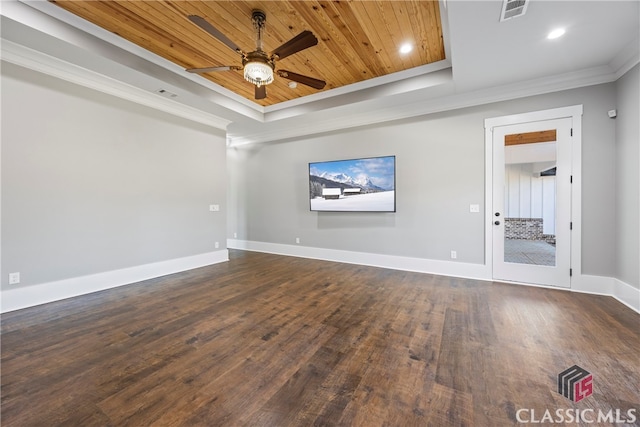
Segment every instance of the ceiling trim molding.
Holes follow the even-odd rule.
[[[0,39],[2,43],[2,60],[76,84],[174,115],[180,117],[225,131],[231,121],[219,117],[179,103],[119,81],[40,52],[15,43],[5,39]]]
[[[618,55],[609,64],[616,74],[616,78],[620,78],[640,62],[640,38],[636,37],[633,41],[626,45]]]
[[[288,110],[295,109],[295,107],[302,106],[307,110],[311,108],[310,104],[317,103],[357,92],[361,92],[373,88],[385,88],[385,92],[390,92],[394,86],[399,86],[407,81],[420,79],[442,70],[451,68],[451,60],[445,59],[440,61],[377,77],[372,78],[325,91],[278,103],[264,108],[265,116],[274,115],[283,110]],[[337,105],[337,101],[330,101]]]
[[[358,108],[358,112],[353,112],[338,115],[330,120],[317,120],[312,123],[306,122],[296,125],[289,122],[275,130],[269,130],[243,135],[228,134],[228,146],[233,147],[248,144],[265,143],[301,137],[308,137],[322,133],[417,117],[430,114],[538,95],[617,81],[616,73],[608,66],[600,66],[584,70],[564,74],[462,93],[457,93],[410,103],[400,106],[394,106],[373,111],[367,111],[363,108]]]
[[[210,90],[223,97],[227,98],[233,103],[237,103],[263,115],[264,107],[241,96],[196,74],[188,73],[181,67],[119,36],[77,16],[48,1],[33,1],[17,0],[19,5],[23,5],[48,17],[65,24],[79,31],[75,36],[75,42],[82,44],[83,35],[89,35],[105,43],[116,47],[165,69]],[[240,109],[231,105],[229,108],[242,113]],[[67,40],[60,32],[57,37]],[[32,25],[32,23],[23,21],[24,25]],[[46,32],[51,33],[51,28]]]

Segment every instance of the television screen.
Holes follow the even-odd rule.
[[[395,212],[395,156],[377,157],[309,163],[309,177],[310,207],[311,211],[340,211],[363,212]]]

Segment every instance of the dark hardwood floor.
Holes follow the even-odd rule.
[[[1,388],[2,426],[244,426],[518,426],[518,419],[539,421],[545,411],[586,410],[600,411],[620,410],[622,416],[634,413],[640,420],[640,316],[610,297],[462,279],[234,250],[229,262],[2,315]],[[557,374],[576,363],[593,374],[593,394],[576,403],[557,393]],[[607,423],[574,422],[570,425],[611,425]]]

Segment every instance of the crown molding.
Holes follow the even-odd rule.
[[[5,39],[0,39],[1,45],[2,60],[20,66],[52,76],[92,89],[168,113],[180,117],[225,131],[230,121],[194,108],[190,107],[119,81],[35,50],[28,48]]]
[[[15,0],[19,6],[26,5],[29,9],[20,8],[20,12],[12,12],[12,16],[21,12],[24,17],[20,20],[28,26],[37,21],[28,11],[36,11],[43,15],[38,18],[42,21],[52,18],[79,31],[72,36],[76,43],[85,44],[83,34],[91,36],[105,43],[116,47],[176,74],[214,92],[219,96],[216,100],[228,99],[226,107],[246,115],[244,109],[248,108],[263,115],[264,107],[241,96],[196,74],[187,73],[184,69],[173,63],[119,36],[73,14],[66,10],[48,1],[40,0]],[[69,34],[62,30],[53,31],[51,22],[47,22],[47,26],[40,22],[38,27],[44,26],[52,34],[65,39],[69,38]]]
[[[424,115],[504,101],[606,83],[617,80],[617,74],[607,65],[574,72],[467,92],[456,92],[452,88],[450,93],[436,97],[426,98],[399,105],[391,103],[388,107],[372,110],[366,109],[366,102],[337,109],[329,120],[326,116],[321,120],[314,119],[313,114],[306,120],[285,120],[274,129],[261,128],[252,133],[234,135],[232,131],[228,136],[229,146],[238,146],[248,144],[273,142],[279,140],[308,136],[322,133],[416,117]]]
[[[632,42],[628,43],[622,51],[613,59],[609,65],[615,72],[616,79],[621,77],[639,63],[640,63],[640,37],[636,37]]]

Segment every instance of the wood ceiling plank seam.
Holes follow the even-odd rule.
[[[415,39],[419,37],[416,33],[416,26],[411,17],[413,10],[409,9],[412,6],[413,2],[402,3],[402,7],[398,7],[398,2],[393,2],[392,10],[394,17],[395,28],[396,41],[395,54],[402,70],[413,68],[425,64],[422,59],[418,51],[415,47]],[[406,54],[401,54],[399,50],[404,43],[409,43],[413,44],[414,49],[410,52]]]
[[[359,81],[360,77],[348,72],[345,63],[336,53],[334,48],[326,43],[333,40],[331,35],[327,33],[323,25],[323,21],[316,16],[312,16],[311,19],[307,17],[306,21],[319,40],[318,48],[313,52],[310,61],[313,66],[318,68],[318,74],[327,81],[327,86],[325,90],[349,84],[354,82]],[[295,2],[298,7],[305,9],[299,14],[303,15],[308,14],[308,7],[307,2]]]
[[[429,32],[433,31],[433,26],[432,17],[428,9],[432,6],[426,2],[412,2],[413,12],[410,16],[416,37],[415,44],[423,64],[434,62],[434,55],[432,55],[433,48],[430,43],[430,39]]]
[[[95,6],[91,2],[73,1],[59,1],[59,0],[52,3],[59,7],[60,7],[69,12],[120,37],[126,38],[118,32],[114,25],[111,25],[111,17],[105,20],[105,16],[109,16],[103,11],[90,6]],[[106,23],[110,25],[101,25]]]
[[[327,66],[327,61],[323,59],[327,52],[323,51],[322,43],[319,43],[318,45],[305,50],[299,54],[296,54],[276,63],[276,70],[287,70],[317,78],[327,81],[328,85],[332,85],[334,77],[329,73],[325,71]],[[315,93],[319,90],[314,89]]]
[[[438,35],[437,36],[440,48],[441,57],[444,59],[446,58],[445,52],[444,39],[443,34],[442,21],[440,9],[439,2],[435,1],[434,8],[435,17],[434,19],[437,30],[433,33]]]
[[[290,2],[292,9],[291,13],[295,15],[300,21],[305,23],[305,27],[314,33],[319,40],[319,44],[307,53],[307,60],[317,71],[312,74],[327,81],[327,89],[333,87],[349,84],[350,80],[344,77],[345,66],[336,56],[334,52],[330,47],[326,45],[326,40],[329,39],[325,29],[319,24],[320,21],[308,11],[309,7],[307,2]],[[288,69],[288,64],[284,64]]]
[[[349,52],[349,45],[344,39],[343,35],[333,24],[330,20],[327,20],[326,15],[321,6],[317,2],[305,2],[306,7],[300,9],[301,14],[310,22],[319,22],[314,26],[314,30],[319,34],[330,54],[337,59],[338,66],[344,67],[344,71],[349,74],[341,76],[341,84],[348,84],[364,80],[361,70],[364,65],[361,59]]]
[[[412,15],[415,16],[415,11],[412,7],[415,2],[403,2],[400,8],[395,1],[393,5],[394,14],[400,30],[401,36],[396,53],[398,56],[398,60],[403,64],[403,68],[407,69],[416,67],[424,64],[421,60],[420,54],[415,45],[415,41],[417,37],[416,31],[420,32],[420,28],[416,22],[412,20]],[[405,43],[411,43],[413,46],[413,50],[406,54],[401,54],[399,51],[400,46]]]
[[[193,25],[190,21],[171,9],[165,8],[158,9],[155,2],[146,2],[134,1],[129,3],[129,7],[132,12],[145,15],[149,18],[153,18],[154,23],[166,36],[168,44],[164,45],[160,45],[160,50],[153,52],[168,59],[175,57],[180,58],[174,62],[185,68],[200,66],[199,64],[216,65],[229,65],[227,64],[215,64],[215,56],[210,55],[204,45],[204,41],[195,37],[190,36],[190,31],[184,26],[189,25]],[[193,58],[199,58],[202,62],[195,63]],[[170,54],[172,51],[174,55]]]
[[[125,7],[133,14],[140,17],[136,20],[131,20],[127,27],[130,32],[137,34],[147,43],[137,43],[146,49],[174,63],[181,64],[188,63],[188,59],[195,57],[201,57],[207,59],[199,51],[188,46],[184,46],[182,42],[170,32],[165,29],[162,21],[151,21],[148,14],[145,19],[136,12],[137,3],[132,2]],[[149,32],[153,35],[149,38]],[[169,48],[172,44],[174,48]]]
[[[309,30],[308,25],[299,16],[292,5],[293,2],[268,2],[269,10],[267,13],[267,29],[266,33],[270,36],[273,43],[265,44],[265,50],[269,53],[273,52],[279,46],[291,39],[304,30]],[[314,64],[322,64],[322,60],[314,54],[318,46],[314,46],[293,55],[289,56],[282,61],[276,62],[276,69],[285,69],[318,78],[323,79],[325,78]]]
[[[326,10],[326,15],[334,24],[336,28],[340,30],[340,34],[347,45],[345,51],[351,59],[351,63],[357,73],[357,78],[354,82],[364,81],[378,76],[380,72],[387,73],[383,64],[379,62],[373,46],[365,30],[358,21],[351,8],[351,3],[347,4],[340,2],[333,2],[331,10]],[[368,49],[364,49],[360,38],[366,38],[368,45]],[[345,15],[347,15],[346,19],[355,20],[353,24],[345,20]],[[355,31],[351,30],[351,26],[359,28]]]
[[[380,42],[379,49],[387,59],[390,68],[387,69],[387,73],[394,73],[402,70],[399,65],[399,61],[396,60],[397,51],[397,47],[394,42],[390,37],[381,37]],[[387,19],[384,14],[384,10],[382,4],[384,1],[367,2],[367,14],[376,27],[378,32],[382,34],[386,34],[387,25],[385,21]]]
[[[430,1],[428,2],[416,2],[415,7],[421,9],[421,12],[416,14],[419,19],[419,23],[421,30],[420,36],[422,45],[421,52],[425,64],[439,61],[444,59],[443,41],[441,36],[439,10],[437,1]]]
[[[266,23],[267,27],[266,34],[268,35],[269,43],[265,48],[267,52],[271,53],[277,48],[303,31],[308,30],[306,22],[299,17],[292,5],[293,2],[283,1],[273,1],[268,3],[266,10],[267,15],[267,19]]]
[[[336,78],[335,67],[325,59],[326,51],[323,51],[323,42],[320,36],[313,31],[312,26],[302,19],[291,3],[304,7],[304,2],[278,2],[279,4],[288,5],[288,11],[283,9],[283,15],[290,16],[294,16],[297,21],[302,22],[294,32],[308,30],[313,32],[319,40],[316,46],[304,50],[298,54],[287,57],[284,61],[278,68],[297,72],[326,81],[327,85],[324,90],[335,87]],[[314,89],[314,93],[319,91]]]
[[[430,51],[432,62],[435,62],[446,59],[446,56],[444,46],[444,41],[442,31],[442,26],[439,5],[438,1],[431,1],[431,7],[427,11],[429,15],[429,21],[432,23],[433,27],[427,34],[428,38],[428,44],[431,49]]]
[[[95,1],[85,2],[76,1],[72,2],[57,2],[58,5],[92,23],[105,29],[154,53],[159,54],[160,50],[153,48],[154,42],[145,31],[157,32],[152,29],[152,24],[148,22],[143,23],[135,19],[131,19],[131,12],[124,8],[116,2],[103,2]],[[171,61],[174,61],[180,58],[168,57],[161,54],[160,55]],[[158,38],[164,38],[165,34],[158,34]]]
[[[411,3],[411,11],[409,14],[411,25],[414,30],[415,46],[417,66],[431,63],[441,60],[438,56],[433,54],[439,52],[440,41],[438,37],[433,38],[430,34],[438,29],[433,23],[434,16],[433,9],[434,1],[416,1]],[[432,47],[431,37],[435,40],[436,45]]]
[[[165,4],[159,2],[143,2],[135,1],[136,5],[142,3],[146,6],[139,6],[144,12],[154,16],[155,19],[162,23],[165,30],[179,43],[187,46],[201,55],[206,57],[211,55],[206,52],[211,43],[203,37],[199,37],[201,33],[193,31],[192,27],[194,24],[188,20],[187,15],[173,8],[168,4],[164,7],[158,7],[157,4]],[[148,6],[149,3],[153,5],[153,7]]]
[[[352,4],[355,13],[367,32],[374,48],[374,50],[380,61],[384,64],[385,74],[387,74],[393,71],[393,62],[385,48],[382,40],[381,33],[375,24],[377,17],[375,4],[368,2],[357,2]]]
[[[327,16],[334,21],[335,25],[339,28],[344,28],[343,34],[346,40],[365,64],[366,69],[361,71],[368,73],[369,77],[377,77],[385,74],[386,70],[383,64],[378,60],[378,56],[366,31],[361,24],[350,3],[340,2],[332,2],[321,0],[320,5],[326,5],[325,10],[332,9],[335,13],[327,13]]]
[[[429,3],[429,8],[425,10],[423,14],[420,14],[421,18],[426,15],[426,19],[420,24],[424,26],[425,31],[422,35],[422,49],[426,59],[429,63],[440,60],[439,56],[441,41],[441,37],[434,37],[435,34],[437,36],[437,27],[435,24],[434,19],[436,19],[436,15],[432,3]],[[418,7],[426,8],[426,5],[418,4]]]
[[[380,9],[381,21],[382,19],[381,25],[383,25],[390,37],[386,41],[386,47],[389,53],[393,57],[392,51],[396,56],[402,40],[401,39],[402,30],[397,20],[395,11],[391,2],[385,1],[376,1]],[[402,61],[398,61],[394,61],[395,65],[394,72],[402,71],[404,69],[402,66]]]

